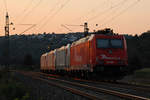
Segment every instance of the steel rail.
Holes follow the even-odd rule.
[[[116,86],[122,88],[127,88],[131,89],[132,87],[132,89],[146,92],[150,92],[150,87],[146,86],[137,85],[126,83],[119,82],[115,83],[101,82],[97,82],[100,83]]]
[[[149,98],[145,98],[140,96],[133,95],[119,92],[111,90],[100,88],[95,87],[91,86],[78,83],[74,82],[75,83],[67,81],[54,78],[47,77],[43,77],[43,78],[47,78],[45,79],[40,78],[38,77],[40,76],[36,76],[37,80],[38,78],[40,79],[38,80],[43,80],[44,82],[44,80],[48,82],[50,81],[47,80],[46,79],[53,80],[62,82],[73,85],[82,87],[93,90],[98,92],[102,92],[108,94],[116,96],[127,99],[138,100],[150,100]],[[42,73],[38,72],[32,72],[32,74],[36,75],[49,76],[49,74]],[[77,93],[80,93],[78,95],[82,94],[81,95],[83,96],[88,95],[89,97],[87,98],[91,97],[92,97],[92,98],[89,99],[91,99],[94,98],[89,94],[86,93],[85,95],[82,91],[78,90],[77,89],[78,92]],[[71,90],[69,89],[71,88],[67,89],[69,87],[64,88],[66,87],[62,87],[59,83],[58,87],[60,87],[66,89],[71,92],[74,91],[75,91],[77,90]],[[54,84],[49,83],[49,84],[57,86],[55,85],[58,85],[54,83]],[[26,74],[24,71],[24,75],[25,74],[29,76],[31,75]],[[94,97],[98,99],[95,100],[100,99],[94,96]],[[33,77],[32,75],[31,77]],[[35,76],[34,77],[35,79]],[[76,94],[76,92],[75,93]]]
[[[63,82],[73,85],[83,87],[89,89],[91,89],[98,92],[102,92],[108,94],[116,96],[123,98],[135,100],[147,100],[150,98],[147,98],[139,96],[129,94],[125,93],[123,93],[111,90],[100,88],[95,87],[91,86],[78,83],[74,82],[75,83],[63,80],[61,80],[54,78],[56,79],[48,77],[46,78],[50,79]],[[46,75],[48,74],[41,73],[41,74]],[[38,74],[40,74],[39,72]]]
[[[137,90],[139,91],[150,92],[150,86],[145,86],[133,84],[121,82],[116,82],[118,83],[114,82],[105,82],[95,81],[89,80],[77,79],[73,79],[75,80],[83,82],[87,82],[99,84],[109,85],[113,86],[112,85],[116,87],[123,88],[127,88]],[[56,76],[47,74],[46,76],[51,76],[58,77],[60,76]],[[41,74],[40,72],[36,72],[40,74]],[[46,73],[42,73],[44,75]]]
[[[137,90],[139,91],[150,92],[150,86],[138,85],[129,83],[121,82],[106,82],[98,81],[86,80],[78,79],[74,79],[82,82],[87,82],[99,84],[105,85],[109,85],[121,88],[127,88]]]
[[[33,73],[28,73],[28,74],[24,72],[16,71],[14,71],[22,74],[23,74],[23,75],[32,77],[33,79],[37,79],[47,83],[50,85],[51,85],[62,88],[66,90],[71,92],[72,93],[79,95],[92,100],[104,100],[96,96],[82,91],[72,88],[58,84],[55,82],[51,82],[48,80],[40,78],[36,76],[33,76]],[[34,75],[35,75],[35,74],[34,73]]]

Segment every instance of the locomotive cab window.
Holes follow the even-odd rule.
[[[97,48],[109,48],[109,40],[107,39],[97,39]]]
[[[97,39],[97,43],[95,44],[97,44],[97,48],[123,48],[123,41],[120,39]]]
[[[121,39],[111,39],[110,41],[112,48],[123,48],[123,44]]]

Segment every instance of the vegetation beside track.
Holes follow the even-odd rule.
[[[150,87],[150,68],[146,68],[139,70],[135,71],[134,76],[135,81],[137,81],[137,83],[142,84],[149,85]]]
[[[138,78],[146,78],[146,79],[150,78],[150,68],[143,68],[145,69],[137,70],[135,73],[135,77]]]
[[[29,100],[30,96],[29,97],[29,93],[25,86],[21,83],[16,80],[11,73],[7,72],[9,71],[5,69],[4,70],[0,70],[0,100]]]
[[[149,85],[150,87],[150,68],[145,68],[143,69],[142,69],[135,71],[133,75],[127,76],[121,81],[123,81],[131,83],[139,84],[144,85]]]

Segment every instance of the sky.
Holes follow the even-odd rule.
[[[31,34],[35,33],[36,34],[45,32],[50,33],[54,32],[57,33],[79,32],[83,32],[83,26],[82,26],[86,21],[91,32],[94,30],[97,30],[106,28],[112,28],[116,33],[125,34],[123,33],[135,35],[136,34],[140,35],[141,33],[145,32],[150,29],[150,8],[149,3],[150,5],[150,0],[0,0],[0,36],[4,36],[4,33],[5,17],[7,11],[10,17],[10,22],[14,23],[14,25],[10,25],[10,33],[11,35],[18,34]],[[72,25],[74,26],[69,26]]]

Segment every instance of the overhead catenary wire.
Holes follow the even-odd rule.
[[[36,26],[36,24],[33,24],[33,25],[22,32],[19,34],[22,34],[26,32]]]
[[[109,22],[109,23],[113,21],[117,18],[123,14],[127,11],[129,11],[127,10],[133,7],[138,4],[141,0],[137,0],[135,1],[130,5],[126,8],[121,11],[116,15],[115,15],[108,20],[106,21],[102,24],[99,26],[101,27],[105,25]],[[98,26],[97,29],[99,28]]]
[[[4,2],[6,12],[8,12],[7,4],[7,0],[3,0]]]
[[[22,20],[25,20],[25,18],[27,18],[27,16],[29,16],[30,13],[33,12],[41,4],[42,0],[39,0],[38,3],[30,10],[29,11],[27,10],[28,8],[25,8],[24,11],[26,11],[24,12],[25,14],[22,19],[19,23],[21,23],[22,22]],[[18,24],[18,25],[26,25],[26,26],[31,25],[32,26],[24,30],[23,32],[19,33],[22,34],[30,30],[37,25],[36,24]],[[33,0],[29,2],[29,5],[27,5],[27,7],[30,7],[32,2],[35,1]],[[28,12],[27,11],[28,11]],[[26,12],[26,13],[25,12]]]
[[[31,24],[31,25],[33,25],[34,27],[36,26],[37,27],[37,25],[38,25],[43,22],[44,19],[45,20],[48,17],[48,15],[50,15],[56,9],[56,6],[58,6],[60,4],[60,0],[58,2],[56,2],[56,4],[51,9],[49,9],[49,12],[45,16],[44,15],[42,19],[35,24]],[[31,26],[31,28],[26,29],[25,31],[21,32],[21,34],[30,30],[30,29],[34,28]],[[28,24],[20,24],[20,25],[28,25]],[[30,24],[29,24],[30,25]]]
[[[42,16],[42,18],[38,23],[36,26],[37,28],[37,25],[42,25],[39,29],[43,28],[57,15],[64,7],[67,3],[66,3],[67,1],[69,2],[70,0],[66,0],[66,1],[63,5],[62,3],[61,5],[57,10],[56,7],[53,8],[49,10],[50,11],[46,14],[48,15]],[[117,11],[118,12],[120,13],[114,13],[117,14],[118,15],[114,15],[114,14],[113,12],[112,16],[106,17],[105,18],[109,20],[102,20],[105,22],[101,24],[103,25],[99,24],[101,26],[102,26],[108,23],[106,22],[110,22],[109,23],[113,21],[115,18],[116,20],[115,16],[117,16],[117,17],[121,16],[124,12],[126,12],[126,10],[124,11],[125,10],[121,11],[119,11],[121,12]],[[40,2],[42,2],[42,0],[39,0],[39,2],[37,3],[36,4],[32,9],[26,9],[26,7],[23,11],[27,12],[25,14],[29,13],[29,15],[26,15],[29,17],[31,16],[29,16],[36,8],[38,8],[41,3],[39,3]],[[111,6],[108,11],[111,11],[116,8],[118,9],[118,7],[120,7],[123,3],[120,3],[123,2],[127,2],[127,0],[123,0],[117,3],[113,3],[115,4]],[[95,13],[96,15],[95,16],[97,15],[97,17],[95,19],[94,16],[90,18],[94,18],[92,19],[87,19],[90,21],[88,22],[95,20],[101,16],[101,15],[98,16],[98,14],[97,14]],[[8,10],[7,5],[7,0],[3,0],[5,4],[5,9]],[[92,10],[89,10],[89,12],[86,12],[90,14],[94,12],[91,11],[95,9],[93,8]],[[108,12],[102,13],[103,12],[99,13],[99,14],[103,14],[104,15],[105,13],[109,13]],[[25,7],[29,6],[28,7],[32,5],[28,5]],[[24,16],[25,19],[27,17],[25,16]],[[60,2],[55,5],[58,6],[56,5],[60,3]],[[141,0],[136,0],[139,1]],[[96,5],[95,8],[96,10]],[[42,23],[44,24],[39,24]],[[35,6],[37,5],[37,7]],[[130,6],[129,8],[131,8]]]
[[[92,16],[92,17],[87,19],[86,22],[90,22],[95,20],[101,16],[103,16],[108,13],[109,15],[109,12],[113,11],[113,13],[116,12],[117,9],[121,6],[121,7],[128,1],[130,0],[121,0],[121,1],[116,3],[113,5],[111,1],[111,6],[108,8],[98,13],[94,16]],[[107,17],[106,15],[105,19]]]
[[[66,26],[62,24],[61,26],[70,31],[71,32],[73,31],[67,27]]]
[[[22,34],[32,29],[43,21],[47,16],[46,14],[40,21],[35,24],[16,24],[19,25],[26,25],[27,26],[32,25],[32,26],[26,29],[22,32],[20,33]],[[56,3],[53,8],[49,10],[48,15],[51,13],[52,13],[52,12],[59,3],[60,3],[60,0],[59,1],[59,2]],[[35,6],[34,5],[34,7],[35,7]],[[33,8],[32,7],[32,9],[33,9]]]
[[[20,16],[25,14],[32,5],[32,4],[34,0],[29,0],[29,1],[26,6],[23,10],[23,11],[20,12],[16,17],[17,20]]]
[[[63,4],[61,5],[59,9],[54,12],[45,22],[40,28],[40,29],[47,25],[48,21],[53,18],[64,8],[67,3],[70,3],[68,2],[72,0],[68,0]]]
[[[92,23],[94,23],[98,24],[98,22],[103,23],[104,22],[112,16],[113,16],[118,13],[116,12],[119,12],[119,9],[121,12],[122,8],[123,8],[127,5],[129,5],[127,4],[131,1],[129,0],[124,0],[116,4],[115,5],[117,6],[112,6],[113,8],[106,12],[109,12],[107,13],[102,14],[99,16],[100,18],[100,22],[99,20],[94,20],[93,18]],[[100,16],[101,16],[102,17],[100,17]],[[94,30],[95,30],[95,29],[94,28]]]
[[[84,27],[84,25],[83,24],[77,25],[65,24],[65,26],[76,27]],[[69,29],[71,28],[66,27]],[[72,30],[71,31],[72,33]]]
[[[97,10],[99,8],[106,4],[106,2],[105,0],[102,4],[101,1],[98,5],[91,9],[85,14],[73,20],[73,23],[75,21],[79,21],[80,20],[86,16],[90,15],[91,14]]]
[[[53,7],[49,9],[47,14],[44,16],[43,16],[41,20],[39,20],[36,24],[36,28],[39,24],[40,26],[40,22],[41,24],[48,16],[49,18],[48,14],[49,16],[56,8],[60,3],[60,0],[57,0],[59,1],[55,3]],[[31,27],[31,29],[32,29],[32,28]]]
[[[110,12],[110,11],[114,9],[114,10],[118,9],[118,7],[123,5],[124,3],[128,1],[129,0],[122,0],[121,2],[114,4],[116,5],[110,5],[112,6],[107,9],[99,13],[92,17],[87,20],[89,22],[95,20],[97,18],[98,18],[103,15]]]
[[[20,13],[17,14],[15,18],[15,21],[22,18],[19,16],[24,15],[28,10],[31,7],[34,0],[29,0],[29,2],[26,4],[25,8]],[[14,25],[19,25],[19,24],[14,24]],[[21,24],[20,25],[21,25]]]
[[[60,1],[56,2],[56,4],[50,9],[49,9],[48,13],[44,16],[43,17],[41,20],[36,23],[39,24],[43,22],[43,20],[45,20],[48,16],[49,18],[48,14],[49,16],[56,8],[56,6],[60,4]]]
[[[23,19],[23,21],[35,10],[36,10],[43,0],[39,0],[37,4],[33,6],[33,8],[26,13],[23,17],[20,22],[22,22]]]
[[[45,27],[50,21],[50,18],[52,21],[52,17],[53,18],[64,8],[67,4],[68,3],[72,0],[68,0],[63,4],[61,5],[59,9],[58,9],[50,16],[49,17],[43,24],[39,29],[41,29]]]

